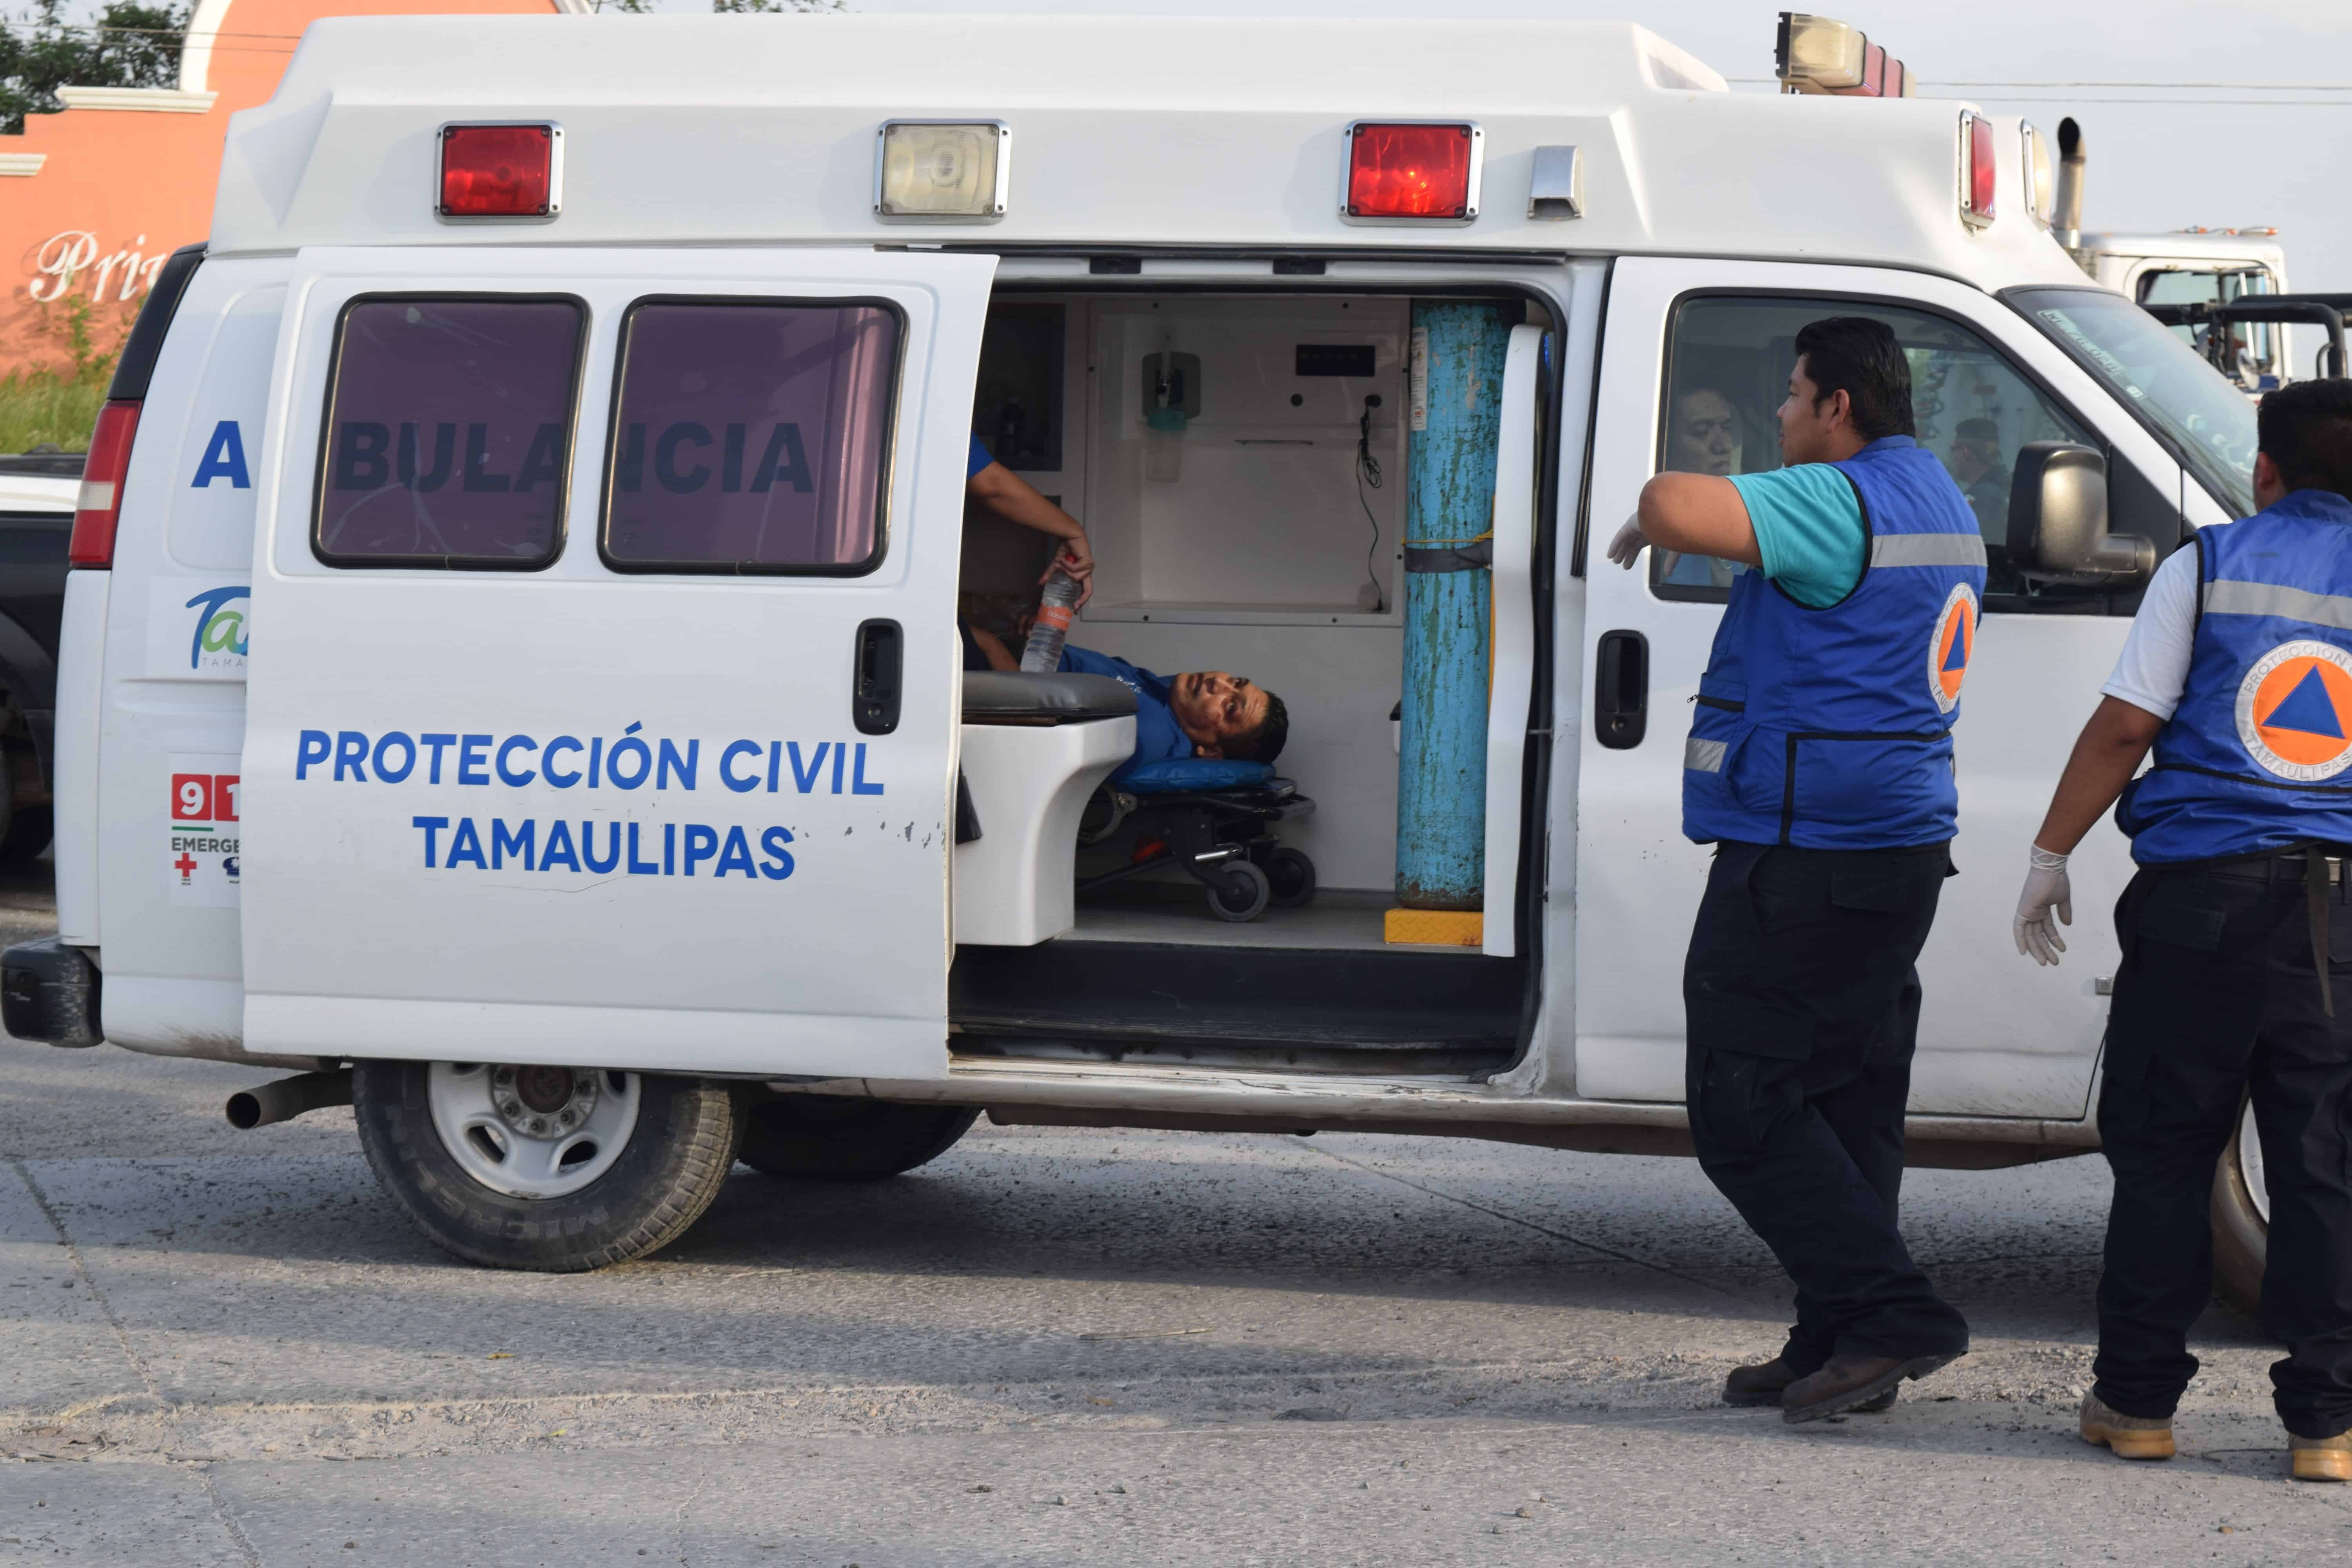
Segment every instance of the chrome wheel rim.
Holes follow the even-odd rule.
[[[2252,1106],[2250,1101],[2242,1110],[2236,1142],[2236,1155],[2241,1177],[2252,1206],[2266,1228],[2270,1221],[2271,1214],[2261,1143]]]
[[[626,1147],[639,1114],[641,1076],[611,1070],[522,1064],[432,1063],[428,1074],[428,1100],[434,1124],[446,1151],[472,1179],[497,1193],[527,1199],[561,1198],[586,1188],[609,1170]]]

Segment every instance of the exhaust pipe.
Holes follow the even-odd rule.
[[[2080,247],[2086,155],[2082,130],[2072,117],[2063,118],[2056,132],[2060,160],[2054,193],[2053,227],[2061,245],[2071,251]]]
[[[236,1129],[246,1130],[286,1121],[320,1108],[351,1105],[353,1100],[352,1069],[296,1074],[230,1095],[225,1108],[227,1121]]]

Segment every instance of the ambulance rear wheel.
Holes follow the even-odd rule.
[[[362,1146],[381,1186],[434,1243],[461,1258],[485,1266],[558,1272],[585,1271],[648,1256],[683,1236],[716,1198],[735,1158],[741,1130],[730,1087],[689,1079],[544,1065],[360,1061],[353,1069],[353,1105]]]
[[[758,1173],[783,1178],[848,1183],[879,1181],[912,1170],[942,1154],[963,1136],[978,1117],[978,1108],[903,1104],[833,1096],[794,1094],[751,1101],[744,1110],[744,1138],[737,1157]]]
[[[1267,908],[1271,899],[1271,883],[1266,872],[1252,862],[1236,858],[1218,868],[1218,880],[1206,886],[1206,896],[1209,908],[1220,919],[1236,923],[1255,921]]]
[[[2215,1292],[2225,1304],[2250,1315],[2258,1314],[2266,1260],[2270,1205],[2259,1140],[2250,1102],[2242,1108],[2238,1127],[2218,1166],[2211,1204]]]

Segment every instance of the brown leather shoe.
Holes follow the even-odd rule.
[[[2079,1433],[2085,1442],[2107,1447],[2120,1458],[2137,1460],[2167,1460],[2175,1457],[2176,1447],[2170,1419],[2130,1416],[2111,1409],[2093,1393],[2085,1393],[2079,1414]]]
[[[1767,1363],[1737,1366],[1727,1377],[1723,1396],[1725,1404],[1745,1407],[1780,1406],[1784,1391],[1799,1379],[1780,1357]],[[1878,1414],[1892,1408],[1896,1400],[1897,1391],[1891,1387],[1882,1394],[1854,1408],[1857,1413]]]
[[[1954,1354],[1903,1358],[1864,1356],[1832,1356],[1821,1371],[1790,1384],[1782,1394],[1783,1422],[1796,1424],[1854,1411],[1895,1390],[1903,1380],[1924,1378],[1957,1358]]]
[[[2352,1481],[2352,1430],[2326,1438],[2305,1438],[2290,1435],[2290,1467],[2294,1479],[2340,1482]]]

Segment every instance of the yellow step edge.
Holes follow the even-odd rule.
[[[1386,943],[1482,947],[1484,918],[1480,911],[1435,910],[1398,908],[1384,912],[1384,940]]]

